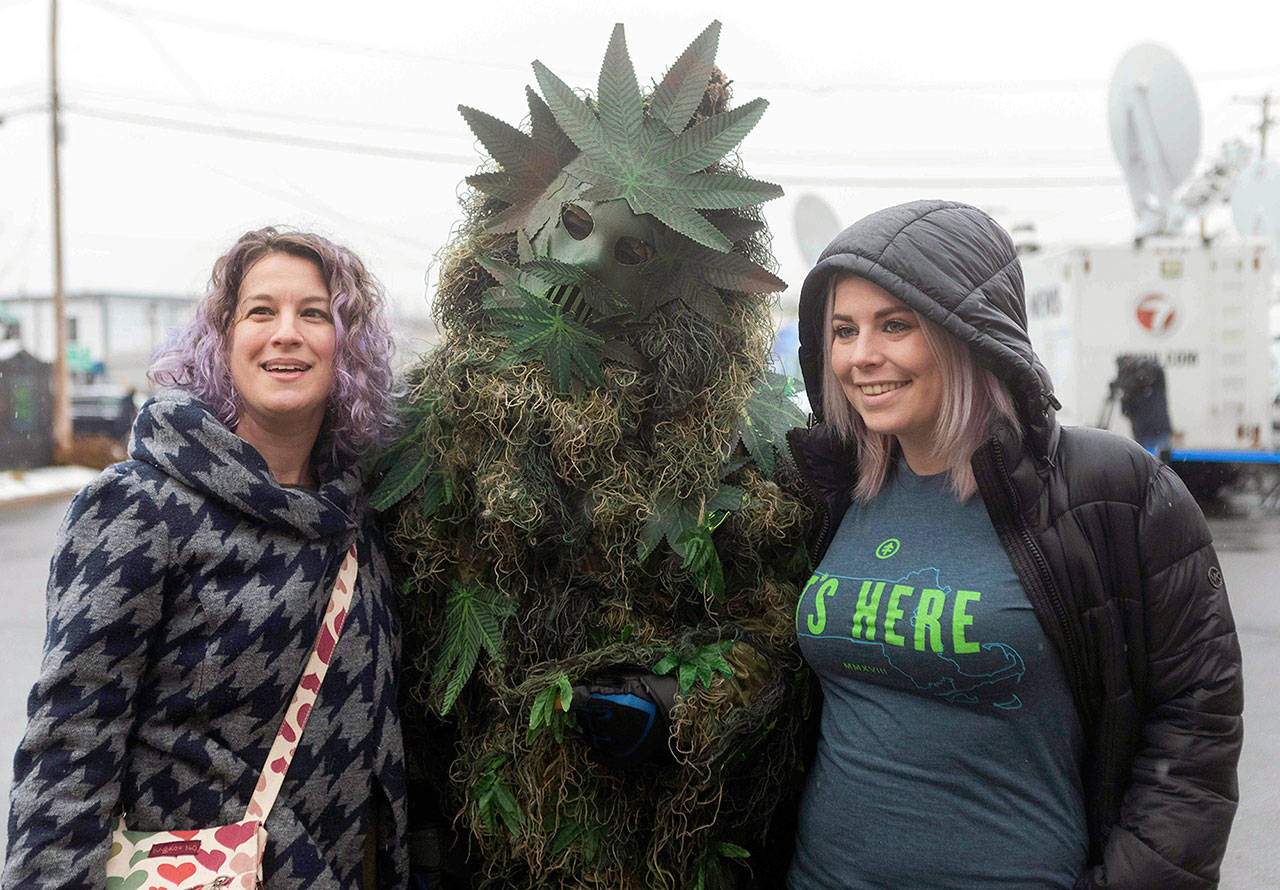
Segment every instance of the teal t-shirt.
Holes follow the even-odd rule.
[[[919,477],[902,463],[872,503],[849,508],[823,561],[800,594],[795,624],[804,656],[819,677],[824,695],[819,744],[802,801],[796,851],[787,881],[792,890],[833,890],[837,888],[1071,888],[1086,862],[1087,836],[1081,776],[1082,732],[1058,655],[1043,631],[978,495],[962,503],[946,489],[946,475]]]

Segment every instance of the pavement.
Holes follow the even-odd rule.
[[[82,466],[51,466],[24,470],[10,470],[0,471],[0,511],[56,500],[69,498],[97,476],[99,471]]]

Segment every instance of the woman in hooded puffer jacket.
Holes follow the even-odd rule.
[[[811,555],[816,569],[801,595],[796,620],[802,651],[821,682],[823,702],[816,756],[807,777],[788,885],[792,888],[1214,888],[1237,799],[1235,772],[1242,737],[1240,652],[1220,570],[1203,516],[1176,476],[1133,442],[1107,432],[1058,426],[1050,381],[1028,340],[1021,268],[1008,234],[979,209],[953,202],[920,201],[879,211],[848,228],[826,249],[804,283],[800,303],[801,364],[816,423],[791,435],[792,451],[820,509]]]

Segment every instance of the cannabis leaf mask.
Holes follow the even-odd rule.
[[[538,257],[582,267],[595,279],[626,297],[636,321],[670,300],[679,300],[714,321],[724,321],[724,307],[716,287],[770,292],[782,289],[784,283],[746,258],[730,253],[738,233],[733,219],[712,220],[714,212],[752,207],[781,194],[779,186],[711,169],[736,147],[759,120],[768,103],[760,99],[694,121],[711,75],[721,25],[714,21],[686,49],[648,98],[642,96],[620,24],[615,26],[600,72],[595,99],[584,99],[540,62],[532,63],[544,99],[527,87],[531,132],[524,132],[475,109],[460,106],[460,112],[501,169],[467,177],[469,185],[510,205],[488,221],[489,232],[517,234],[522,263]]]

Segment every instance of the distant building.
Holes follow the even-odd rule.
[[[51,368],[24,349],[14,338],[0,340],[0,470],[24,469],[48,465],[52,460],[52,437],[48,420],[52,411],[52,397],[50,387]]]
[[[97,372],[98,379],[146,391],[145,372],[152,356],[163,343],[170,331],[189,323],[199,297],[194,295],[139,294],[116,292],[81,292],[67,294],[65,298],[69,369],[78,379],[87,380]],[[40,359],[51,363],[55,350],[52,296],[43,295],[0,295],[0,323],[4,340],[20,342],[25,350]]]
[[[82,292],[66,294],[69,371],[82,383],[92,378],[149,393],[145,372],[151,359],[173,330],[190,324],[200,295],[135,294],[118,292]],[[46,295],[0,295],[0,341],[17,341],[25,350],[40,359],[51,363],[55,355],[52,296]],[[397,342],[396,369],[401,369],[435,346],[438,336],[431,318],[424,316],[393,315],[390,322]]]

